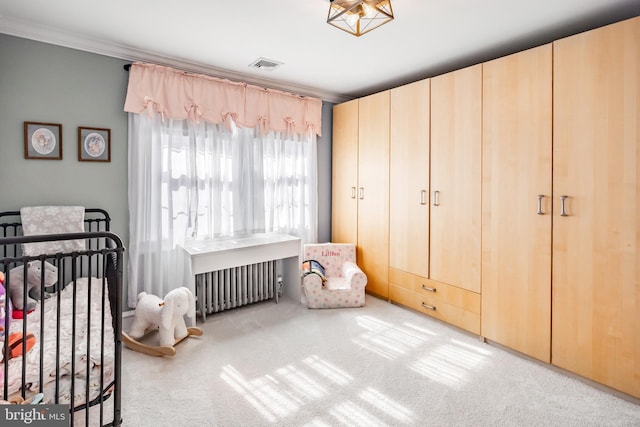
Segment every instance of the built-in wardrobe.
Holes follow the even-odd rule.
[[[359,261],[372,284],[371,293],[430,315],[492,341],[640,399],[640,94],[640,17],[585,32],[517,53],[334,106],[332,239],[357,242]],[[373,191],[375,206],[364,204]]]
[[[390,247],[389,293],[390,299],[475,333],[480,333],[480,174],[481,66],[475,66],[397,88],[391,89],[390,212]]]

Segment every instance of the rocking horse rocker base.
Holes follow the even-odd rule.
[[[159,346],[146,344],[130,336],[125,332],[122,332],[122,341],[124,345],[132,350],[148,355],[160,357],[165,356],[175,356],[176,352],[175,346],[190,336],[201,336],[203,333],[199,327],[187,327],[188,335],[180,339],[176,340],[174,346]],[[145,332],[145,337],[149,334],[158,330],[156,329],[150,329]]]

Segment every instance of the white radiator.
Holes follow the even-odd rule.
[[[276,270],[276,261],[274,260],[198,274],[196,276],[196,294],[200,307],[204,307],[207,314],[218,312],[273,298],[278,290],[278,276]]]
[[[300,263],[301,239],[290,235],[274,233],[258,233],[255,234],[189,242],[183,247],[186,265],[184,283],[197,297],[197,310],[205,322],[207,313],[240,306],[245,303],[260,301],[274,296],[277,303],[281,292],[297,301],[303,301],[300,282]],[[239,274],[237,268],[244,266],[258,265],[258,272],[261,264],[267,264],[275,262],[278,268],[278,274],[274,273],[274,264],[271,264],[271,273],[265,277],[264,266],[262,272],[262,279],[249,268],[252,273],[250,285],[237,280],[238,274],[242,277],[242,269]],[[222,270],[234,270],[236,280],[230,272],[228,281],[223,277],[221,281],[219,275]],[[285,280],[289,286],[283,285]],[[225,282],[229,284],[227,291]]]

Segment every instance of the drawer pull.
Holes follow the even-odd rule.
[[[436,288],[427,287],[426,285],[422,285],[421,288],[426,291],[433,292],[435,293],[437,290]]]
[[[431,306],[423,302],[421,304],[422,308],[423,307],[433,311],[436,311],[436,307],[435,306]]]

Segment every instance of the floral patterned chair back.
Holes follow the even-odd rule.
[[[365,289],[367,282],[366,274],[356,265],[356,249],[355,244],[347,243],[322,243],[320,244],[308,244],[304,246],[304,253],[305,263],[314,260],[322,266],[304,269],[303,287],[306,300],[309,308],[331,308],[360,307],[365,304]]]

